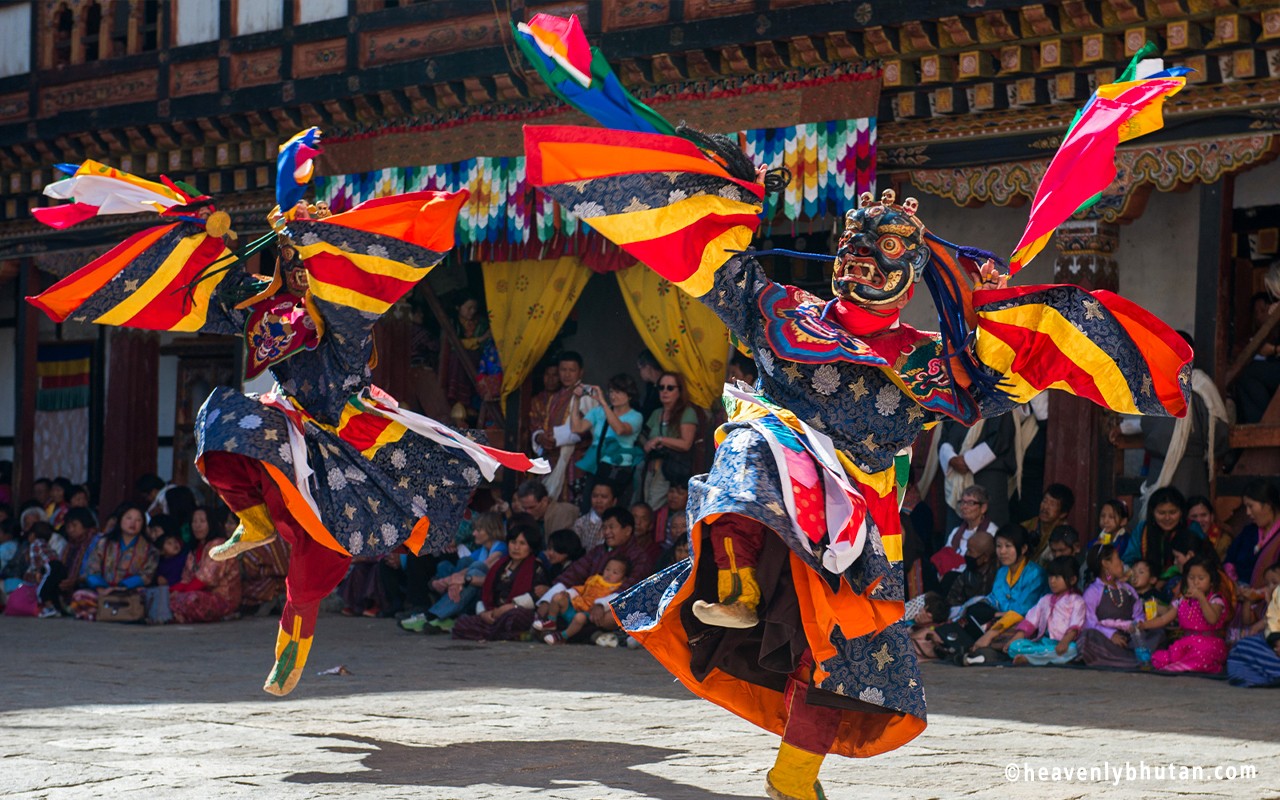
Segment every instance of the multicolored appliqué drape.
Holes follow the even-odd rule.
[[[479,157],[451,164],[388,168],[365,173],[316,177],[317,200],[325,200],[336,213],[370,199],[419,190],[470,191],[471,196],[458,215],[457,243],[466,246],[489,243],[522,245],[548,243],[558,235],[574,235],[581,229],[577,217],[529,184],[524,157]],[[776,214],[791,222],[846,211],[861,192],[875,190],[876,120],[870,117],[744,131],[741,135],[748,156],[760,164],[791,169],[794,178],[785,195],[767,202],[763,219],[772,220]]]

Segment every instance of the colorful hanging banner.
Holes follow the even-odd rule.
[[[458,215],[457,245],[540,245],[580,232],[578,220],[527,183],[524,156],[512,157],[478,157],[451,164],[383,169],[359,174],[315,177],[317,199],[327,202],[335,213],[371,199],[420,190],[470,191],[470,198]],[[766,223],[779,217],[792,221],[840,214],[854,206],[861,191],[875,191],[876,118],[860,118],[745,131],[740,134],[748,156],[756,163],[790,169],[793,179],[785,194],[768,198],[764,213]]]

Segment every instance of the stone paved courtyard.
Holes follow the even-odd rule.
[[[23,798],[464,798],[648,798],[700,800],[759,797],[777,740],[687,693],[644,652],[512,643],[470,644],[402,633],[389,621],[324,616],[304,679],[289,699],[272,698],[258,689],[269,667],[274,623],[262,618],[202,627],[110,626],[58,620],[0,618],[0,796]],[[1280,691],[1234,689],[1223,681],[1043,668],[965,669],[929,664],[924,673],[930,704],[930,727],[917,741],[870,762],[830,758],[821,775],[830,798],[1257,798],[1280,797]],[[1215,780],[1215,766],[1230,774],[1256,767],[1256,776]],[[1080,768],[1110,771],[1081,780],[1064,772]],[[1180,779],[1178,767],[1203,767],[1203,778]],[[317,672],[343,664],[349,676],[320,676]]]

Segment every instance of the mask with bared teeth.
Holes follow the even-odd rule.
[[[895,192],[886,189],[880,201],[876,202],[870,192],[861,195],[859,206],[846,214],[844,231],[839,241],[832,278],[832,291],[836,297],[872,309],[898,306],[921,278],[932,253],[924,238],[925,226],[916,218],[917,200],[909,197],[900,205],[895,204]]]

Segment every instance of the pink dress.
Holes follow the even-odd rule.
[[[1210,593],[1208,600],[1223,609],[1216,623],[1211,625],[1204,617],[1198,601],[1187,599],[1176,600],[1178,624],[1186,634],[1168,648],[1153,653],[1151,664],[1157,670],[1171,672],[1200,672],[1213,674],[1223,671],[1228,654],[1228,647],[1224,637],[1217,634],[1229,624],[1231,615],[1226,611],[1224,600],[1217,593]]]

